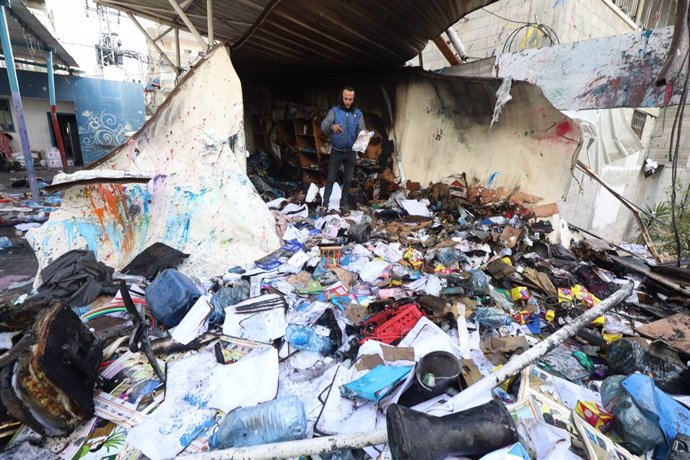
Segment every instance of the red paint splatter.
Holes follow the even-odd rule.
[[[556,124],[555,131],[557,136],[562,137],[572,132],[573,130],[572,124],[568,121],[563,121]]]
[[[126,253],[131,250],[133,243],[133,232],[132,223],[129,218],[126,203],[126,199],[123,186],[119,184],[91,184],[86,187],[86,193],[91,203],[92,210],[98,219],[105,234],[106,222],[114,221],[119,222],[123,234],[122,243],[122,248]]]

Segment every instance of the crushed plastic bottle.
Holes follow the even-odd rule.
[[[2,249],[11,248],[13,245],[11,241],[8,237],[0,237],[0,249]]]
[[[489,285],[489,289],[488,293],[490,297],[494,302],[499,307],[506,312],[510,312],[514,310],[514,305],[504,296],[497,291],[493,286]]]
[[[495,308],[489,307],[481,307],[474,310],[474,320],[480,325],[486,328],[492,329],[496,329],[501,327],[510,325],[512,322],[509,316],[503,312]]]
[[[441,248],[436,254],[436,259],[443,265],[447,267],[452,266],[456,262],[463,261],[467,259],[467,258],[460,250],[446,247],[447,248]]]
[[[664,435],[658,425],[656,415],[642,410],[635,403],[632,397],[625,389],[621,383],[628,377],[616,375],[606,378],[601,385],[601,398],[605,407],[615,418],[612,427],[612,431],[623,439],[622,445],[636,455],[640,455],[651,450],[656,446],[665,442]]]
[[[225,449],[233,447],[242,447],[301,439],[306,438],[307,428],[307,422],[305,410],[302,401],[297,396],[289,395],[269,402],[250,407],[237,409],[227,415],[217,430],[209,440],[209,446],[213,449]]]
[[[295,325],[291,324],[287,327],[285,336],[288,343],[298,350],[315,351],[327,356],[333,350],[335,343],[329,338],[330,330],[320,326],[315,326]]]
[[[299,350],[315,351],[327,356],[342,344],[342,333],[332,310],[328,308],[319,318],[314,325],[289,324],[287,328],[285,338],[293,347]]]
[[[469,290],[476,296],[480,296],[488,294],[490,290],[489,277],[481,270],[474,270],[471,272],[471,276],[469,280],[469,284],[464,287]]]

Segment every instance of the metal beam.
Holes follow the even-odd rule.
[[[157,23],[173,27],[177,26],[173,18],[171,19],[165,19],[160,16],[153,13],[141,10],[138,6],[130,3],[126,3],[113,0],[95,0],[101,5],[114,8],[125,13],[131,13],[141,18],[147,19]],[[174,11],[166,11],[169,15],[174,16]]]
[[[450,26],[446,31],[446,33],[457,53],[460,58],[464,61],[468,60],[468,56],[464,45],[457,34],[455,30]]]
[[[215,42],[214,37],[214,29],[213,6],[213,0],[207,0],[207,23],[208,49],[212,48]]]
[[[160,33],[155,37],[154,36],[153,41],[157,42],[175,28],[172,26],[168,26],[165,30]]]
[[[56,110],[57,110],[56,103],[57,105],[54,79],[53,58],[53,50],[49,49],[46,51],[47,71],[51,120],[57,146],[61,157],[63,168],[67,168],[68,164],[61,131],[59,125]]]
[[[0,3],[0,39],[6,64],[11,94],[17,118],[17,128],[19,132],[25,164],[29,181],[33,201],[40,201],[40,195],[37,185],[36,176],[28,136],[21,97],[14,60],[14,57],[9,34],[6,12],[6,8],[9,7],[9,0],[2,0]]]
[[[177,14],[182,20],[189,30],[195,37],[198,42],[203,49],[207,49],[208,45],[196,28],[189,19],[186,14],[176,0],[169,0],[169,2]]]
[[[152,39],[143,27],[137,20],[132,13],[128,12],[126,13],[131,20],[137,27],[145,37],[150,44],[154,47],[163,58],[171,67],[175,68],[179,74],[179,67],[175,66],[168,56],[164,53],[162,49],[158,46],[157,42]]]
[[[176,56],[176,60],[177,68],[181,70],[181,54],[180,45],[179,28],[175,26],[174,32],[175,30],[175,42]]]

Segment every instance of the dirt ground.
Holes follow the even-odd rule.
[[[10,248],[0,250],[0,296],[10,296],[15,297],[31,291],[38,266],[37,260],[32,249],[22,234],[15,229],[14,225],[0,225],[0,237],[8,237],[14,245]],[[0,194],[6,194],[29,193],[29,187],[17,188],[12,187],[12,182],[26,177],[26,171],[17,172],[0,172]],[[36,176],[49,182],[58,171],[53,169],[39,168],[36,169]],[[71,172],[78,168],[70,168],[67,172]]]

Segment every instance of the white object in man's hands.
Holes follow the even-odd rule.
[[[364,130],[360,131],[356,140],[351,150],[358,152],[363,153],[366,149],[374,133],[373,131],[367,131]]]

